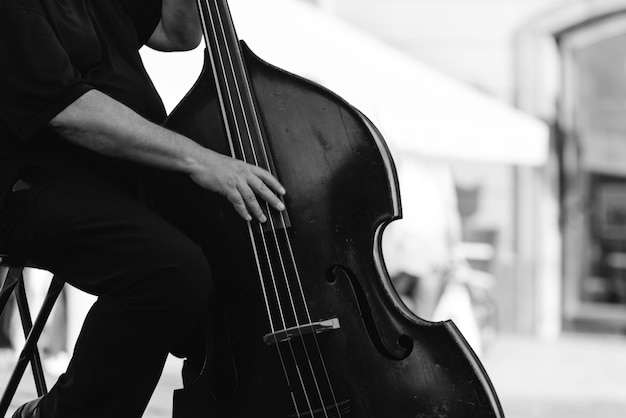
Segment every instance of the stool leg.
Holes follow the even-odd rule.
[[[10,378],[6,388],[0,401],[0,417],[4,417],[8,409],[29,361],[36,347],[37,342],[39,338],[54,304],[64,285],[63,281],[54,277],[51,282],[50,287],[32,328],[30,331],[23,348],[20,354],[18,362]]]
[[[22,274],[23,267],[9,267],[6,275],[2,281],[0,288],[0,312],[1,314],[4,310],[12,293],[16,286]]]
[[[21,280],[17,284],[16,291],[17,305],[20,316],[25,339],[27,338],[33,326],[29,307],[22,274]],[[47,389],[42,364],[40,354],[36,343],[33,347],[32,352],[26,353],[26,358],[31,360],[31,366],[38,396],[41,396],[47,393]],[[40,338],[37,335],[37,340]]]

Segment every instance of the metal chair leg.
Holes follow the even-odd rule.
[[[1,282],[0,289],[0,313],[3,312],[8,302],[10,297],[16,286],[18,281],[20,280],[22,268],[9,267],[6,275]]]
[[[0,401],[0,417],[4,417],[8,409],[29,362],[31,362],[37,390],[39,396],[46,394],[47,390],[43,370],[37,345],[38,341],[52,309],[64,285],[63,281],[54,277],[51,283],[47,294],[43,302],[34,324],[32,324],[25,291],[23,284],[22,267],[10,267],[6,277],[0,288],[0,313],[4,308],[12,290],[15,290],[19,309],[26,340],[18,360]]]
[[[22,272],[21,279],[15,289],[18,309],[20,316],[25,339],[27,339],[33,327],[32,318],[29,307]],[[26,354],[30,362],[38,396],[41,396],[47,393],[47,389],[39,350],[36,344],[33,347],[32,352]],[[38,335],[35,337],[37,342],[40,336]]]

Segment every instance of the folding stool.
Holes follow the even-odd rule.
[[[0,417],[4,417],[8,409],[29,362],[31,365],[38,396],[42,396],[47,393],[47,389],[39,352],[37,345],[38,341],[52,309],[64,285],[64,281],[55,276],[52,280],[46,296],[33,325],[23,280],[23,268],[28,267],[36,267],[19,257],[0,253],[0,266],[8,268],[5,277],[0,277],[0,315],[4,310],[12,293],[15,292],[16,300],[24,334],[26,339],[18,360],[0,401]]]

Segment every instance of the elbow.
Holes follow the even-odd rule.
[[[169,31],[171,32],[166,33],[166,44],[169,51],[189,51],[198,47],[202,39],[202,33],[199,27],[192,27],[185,30]]]
[[[202,37],[202,33],[199,26],[184,26],[176,28],[176,30],[166,30],[166,27],[160,24],[146,44],[153,49],[166,52],[185,51],[194,49],[201,43]]]
[[[181,37],[174,42],[175,47],[174,51],[187,51],[192,50],[199,46],[201,42],[202,37],[200,33],[196,35],[190,35]]]

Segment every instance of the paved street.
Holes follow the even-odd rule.
[[[567,336],[555,341],[549,342],[515,338],[511,339],[500,339],[485,356],[484,363],[495,385],[508,418],[622,418],[626,416],[626,337],[607,337]]]
[[[622,418],[626,416],[626,337],[566,336],[554,341],[543,341],[514,337],[500,338],[494,342],[485,355],[483,361],[500,396],[507,418]],[[180,386],[179,369],[180,363],[172,358],[167,365],[161,381],[146,413],[144,418],[167,418],[171,416],[171,390]],[[11,409],[35,396],[31,376],[26,376]],[[9,367],[0,367],[0,380],[5,383],[8,378]]]

